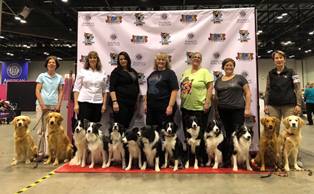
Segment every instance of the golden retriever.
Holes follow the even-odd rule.
[[[276,126],[280,125],[280,121],[278,118],[270,116],[265,116],[265,117],[261,119],[261,123],[263,126],[264,130],[262,131],[259,143],[259,151],[256,157],[253,161],[260,165],[260,171],[265,171],[265,165],[268,167],[275,167],[277,158],[278,148],[278,138],[276,132]]]
[[[26,162],[24,163],[28,164],[32,161],[31,160],[35,158],[37,153],[37,147],[34,142],[33,138],[30,133],[31,132],[27,129],[30,123],[31,122],[30,117],[22,115],[14,118],[12,122],[14,127],[14,135],[15,153],[15,157],[12,162],[11,165],[15,165],[19,162]]]
[[[54,160],[53,166],[54,165],[58,165],[60,160],[66,162],[71,159],[72,153],[72,145],[70,142],[69,138],[65,134],[64,128],[61,125],[63,118],[61,114],[57,112],[51,112],[47,114],[46,118],[46,122],[48,130],[48,160],[43,164],[49,164]]]
[[[298,116],[291,115],[291,116],[286,117],[283,121],[283,123],[285,127],[281,132],[278,139],[279,143],[279,150],[280,154],[279,154],[282,160],[284,167],[285,171],[290,171],[289,160],[290,157],[292,164],[296,170],[303,170],[298,166],[297,161],[297,159],[299,147],[301,143],[302,136],[301,135],[301,129],[304,125],[304,121]]]

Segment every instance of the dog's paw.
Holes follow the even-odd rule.
[[[232,171],[233,170],[234,171],[238,171],[238,167],[233,167]]]
[[[165,163],[164,166],[163,164],[161,168],[167,168],[167,165]]]
[[[158,172],[160,172],[160,168],[157,166],[156,168],[155,166],[155,171]]]
[[[48,160],[43,163],[46,165],[47,165],[51,163],[51,162],[52,161]]]
[[[11,166],[17,165],[18,161],[17,163],[17,160],[14,160],[11,164]]]
[[[125,168],[126,171],[129,171],[131,168],[131,166],[127,166],[129,167]]]
[[[215,169],[218,169],[218,163],[215,163],[213,167],[211,168]]]
[[[247,168],[248,171],[253,171],[251,167],[249,165]]]
[[[289,165],[285,165],[284,168],[286,172],[289,172],[290,170]]]
[[[102,168],[107,168],[107,166],[108,165],[104,164],[103,163]]]
[[[94,164],[90,164],[92,165],[89,165],[89,168],[94,168]]]
[[[303,169],[301,168],[297,165],[293,166],[295,167],[295,170],[300,171]]]
[[[56,160],[53,164],[53,166],[55,166],[59,165],[59,162],[57,161]]]
[[[196,165],[198,164],[194,165],[194,169],[199,169],[198,165]]]
[[[260,171],[265,171],[265,166],[261,166]]]
[[[186,162],[185,167],[185,169],[188,169],[189,167],[189,162]]]

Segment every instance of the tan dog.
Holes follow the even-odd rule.
[[[298,166],[297,162],[297,158],[299,147],[301,143],[302,136],[301,135],[301,129],[304,125],[304,121],[300,117],[292,115],[287,117],[283,120],[283,123],[285,127],[281,132],[278,139],[280,148],[279,149],[280,155],[283,160],[284,167],[285,171],[290,171],[289,162],[289,157],[291,160],[292,164],[296,170],[303,170]]]
[[[28,127],[30,123],[31,122],[30,117],[21,115],[14,118],[12,122],[14,127],[14,133],[15,153],[15,157],[12,162],[11,165],[15,165],[19,162],[24,162],[28,165],[34,157],[35,159],[35,157],[37,153],[37,146],[36,146],[28,128]]]
[[[269,167],[275,167],[277,158],[278,148],[278,138],[276,132],[276,126],[280,125],[280,121],[278,118],[269,116],[265,116],[265,117],[261,119],[261,123],[263,126],[264,130],[262,131],[259,143],[259,150],[258,154],[254,160],[252,161],[255,162],[261,166],[260,169],[261,171],[265,171],[265,164]]]
[[[63,119],[61,114],[57,112],[51,112],[47,114],[46,120],[48,131],[48,159],[45,163],[45,164],[49,164],[54,160],[53,166],[54,165],[58,165],[60,160],[66,162],[71,159],[72,153],[72,145],[70,142],[69,138],[65,135],[65,131],[61,125]]]

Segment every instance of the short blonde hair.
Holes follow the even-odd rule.
[[[170,69],[171,68],[170,66],[169,55],[165,53],[161,53],[163,52],[159,53],[155,56],[154,63],[154,70],[155,70],[159,69],[157,67],[157,60],[160,59],[164,59],[166,62],[166,69]]]
[[[191,56],[191,58],[194,58],[195,55],[200,55],[201,58],[200,58],[202,61],[202,54],[199,52],[193,52]]]
[[[277,50],[273,52],[272,55],[272,57],[273,61],[275,57],[275,54],[278,54],[284,57],[284,59],[286,59],[286,55],[283,51],[279,50]]]

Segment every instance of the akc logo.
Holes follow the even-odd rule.
[[[163,13],[162,15],[161,13],[161,18],[162,20],[166,20],[168,17],[169,16],[165,13]]]
[[[196,22],[197,20],[197,15],[181,15],[181,17],[180,21],[183,23],[187,23]]]
[[[107,16],[107,18],[105,22],[108,23],[122,23],[122,16]]]
[[[94,43],[93,38],[94,40],[94,35],[90,33],[86,33],[85,31],[84,36],[85,40],[82,42],[86,45],[92,45]]]
[[[134,14],[135,18],[136,21],[134,22],[136,25],[137,26],[141,26],[146,23],[142,20],[144,20],[144,14],[140,13],[136,13]]]
[[[131,42],[136,43],[144,43],[148,42],[148,36],[133,35],[132,36]]]
[[[162,45],[170,45],[168,44],[172,41],[168,40],[170,39],[170,34],[168,33],[161,32],[160,36],[161,34],[161,41],[160,41]]]
[[[221,23],[223,21],[222,16],[222,12],[220,11],[215,10],[217,11],[213,11],[213,20],[212,18],[213,23]]]
[[[11,78],[18,78],[22,73],[22,68],[19,64],[15,63],[11,63],[13,64],[9,64],[7,68],[7,75]]]
[[[194,52],[191,52],[187,51],[186,54],[186,61],[185,61],[187,65],[190,65],[192,61],[191,60],[193,53]]]
[[[210,33],[210,38],[209,36],[208,40],[213,41],[224,41],[226,38],[226,34],[224,33]]]
[[[81,55],[80,60],[79,58],[79,62],[84,63],[85,63],[87,56],[85,55]]]
[[[237,53],[236,59],[239,60],[253,60],[254,58],[253,53]]]
[[[248,30],[239,30],[240,38],[239,37],[240,42],[249,42],[247,41],[251,38],[249,38],[249,34]]]
[[[111,51],[110,55],[110,59],[109,64],[113,65],[117,65],[118,58],[118,54],[116,53],[112,53]]]

